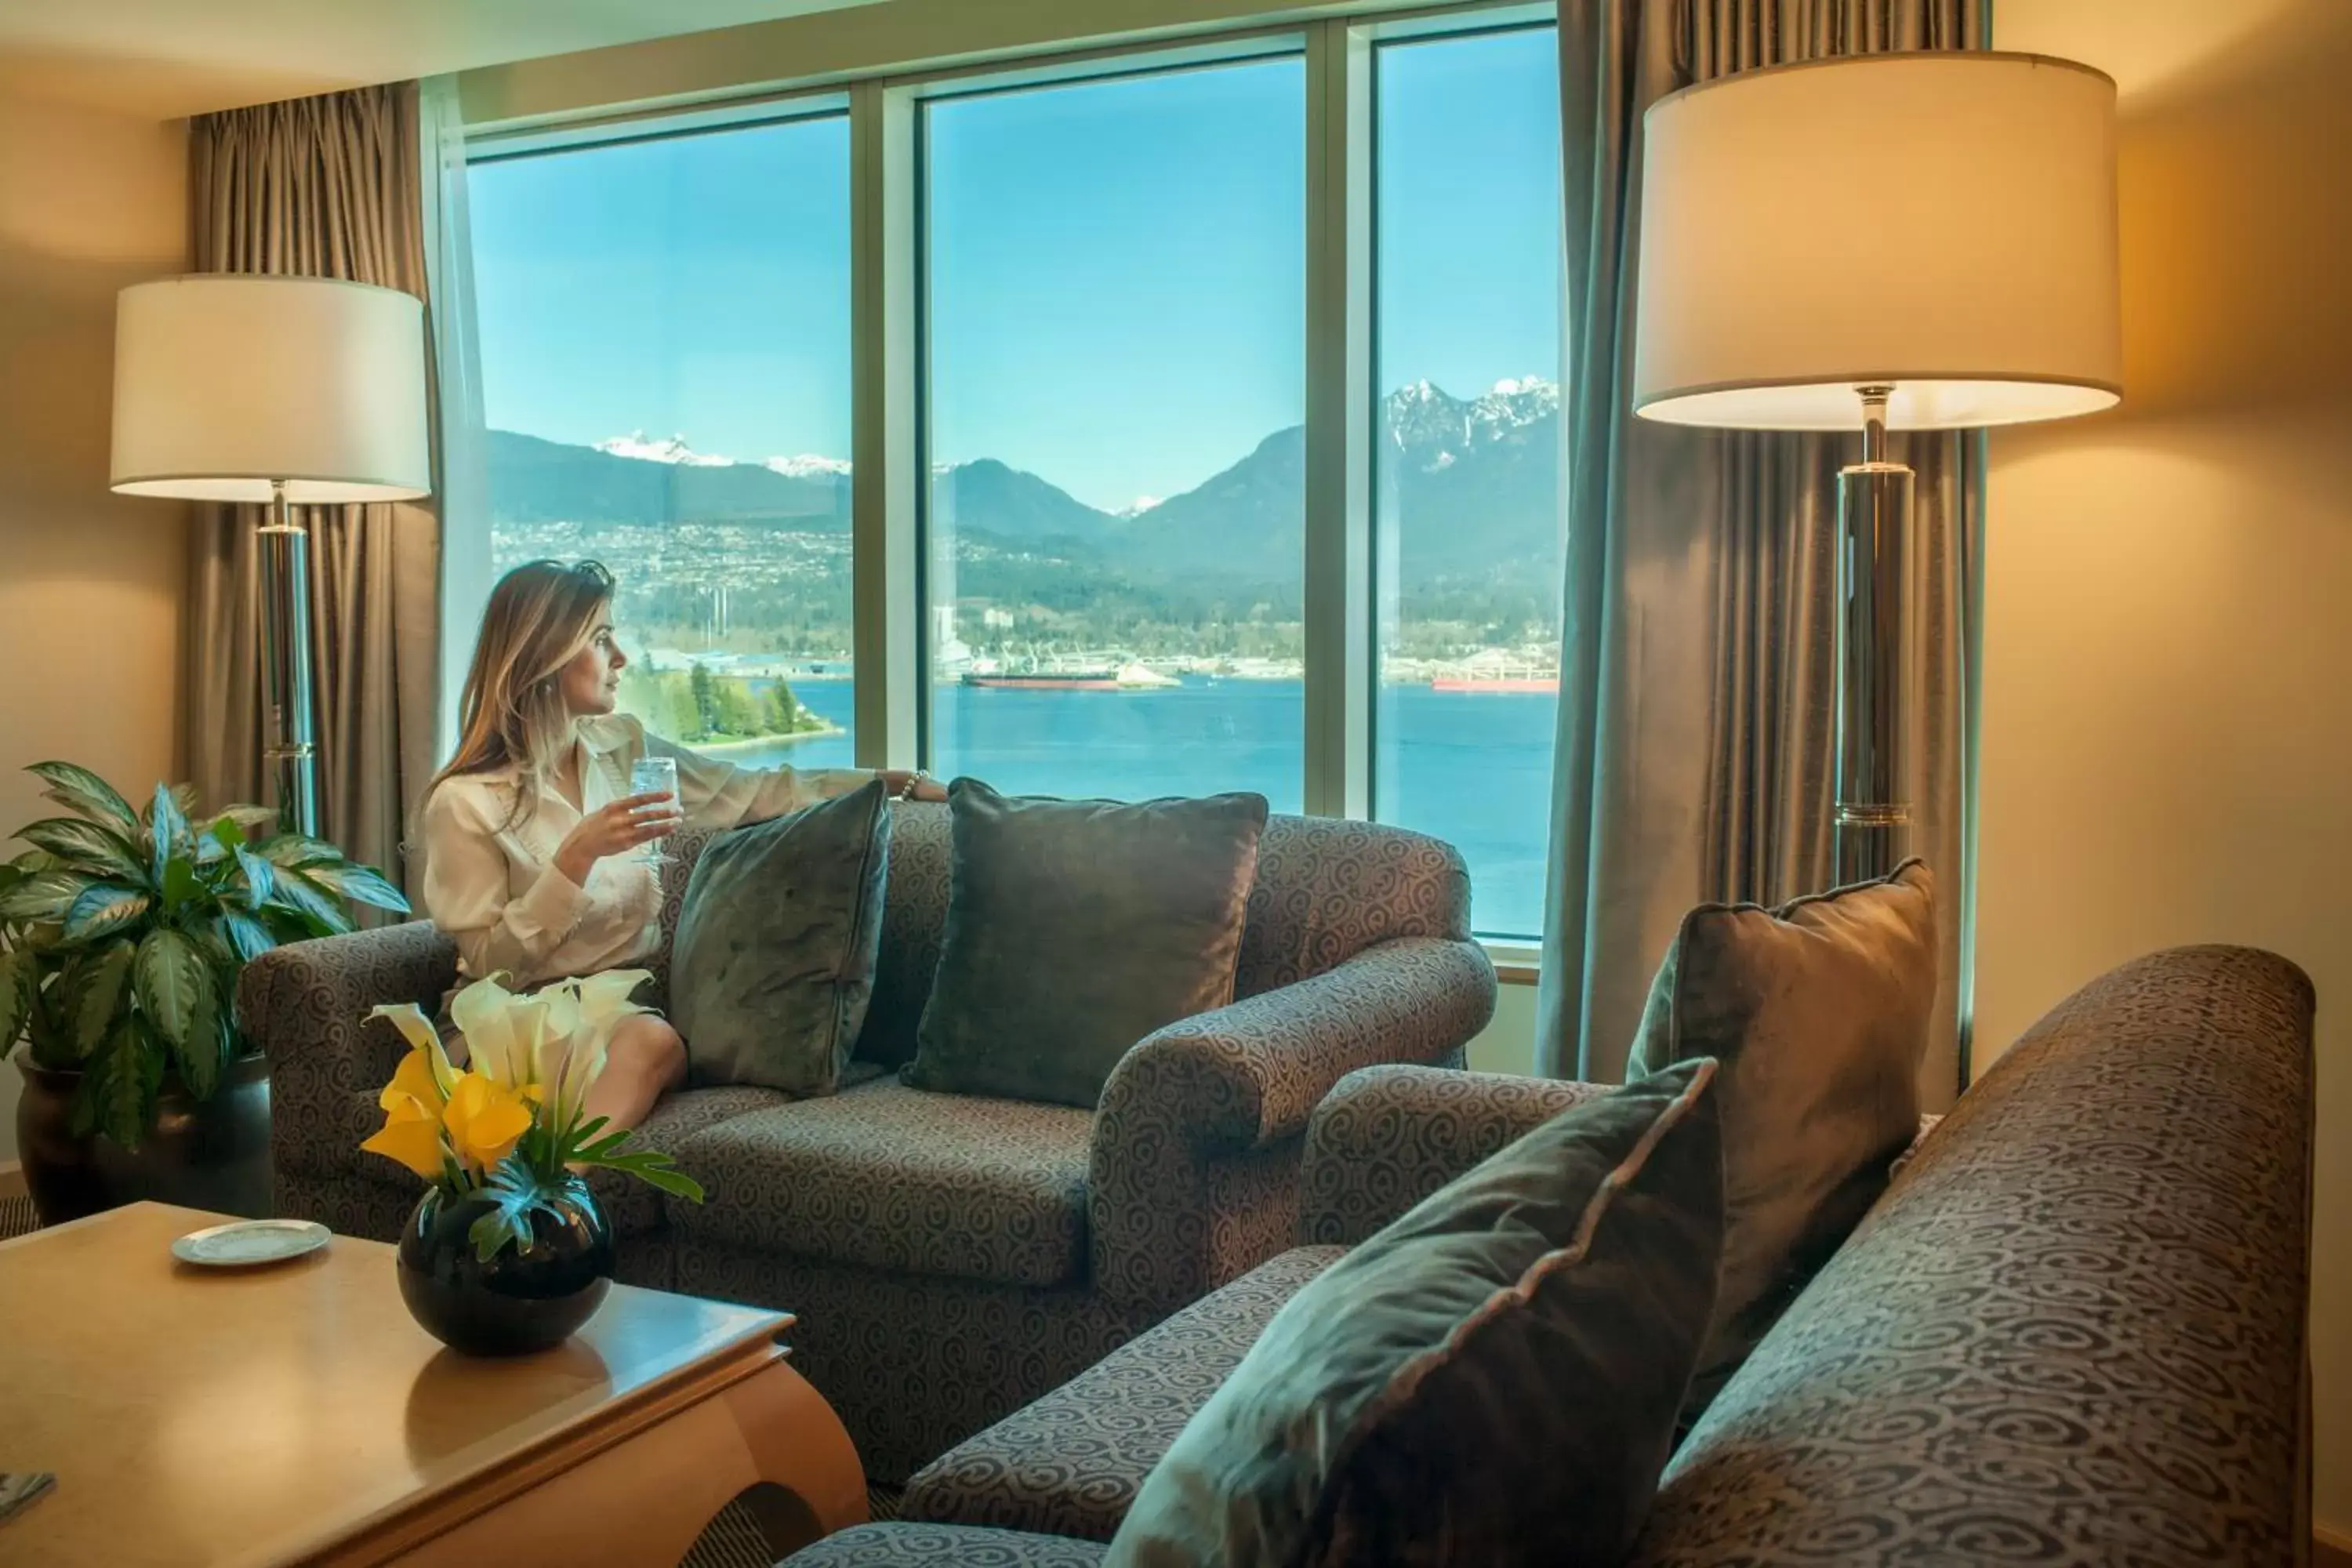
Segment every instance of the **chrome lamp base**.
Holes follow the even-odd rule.
[[[1837,761],[1834,788],[1837,879],[1842,885],[1882,877],[1892,871],[1907,851],[1911,815],[1906,787],[1905,713],[1909,678],[1907,626],[1914,470],[1886,458],[1886,410],[1891,386],[1857,386],[1864,412],[1863,460],[1842,469],[1839,477],[1840,685],[1836,721]]]
[[[263,573],[263,649],[270,725],[263,756],[275,775],[280,826],[313,837],[318,832],[308,530],[292,517],[282,483],[273,483],[270,520],[259,527]]]

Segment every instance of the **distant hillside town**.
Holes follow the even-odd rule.
[[[1275,432],[1239,461],[1187,492],[1108,512],[1082,502],[1045,479],[988,458],[942,468],[929,478],[929,636],[938,679],[1138,690],[1186,675],[1296,679],[1303,655],[1303,429]],[[683,681],[701,668],[751,683],[740,700],[753,702],[768,683],[844,674],[852,650],[850,464],[814,454],[744,461],[695,451],[683,437],[622,436],[585,447],[493,429],[488,445],[495,552],[500,567],[537,556],[597,557],[621,578],[624,627]],[[1528,377],[1464,400],[1422,381],[1386,397],[1375,477],[1380,526],[1374,547],[1385,679],[1466,690],[1549,689],[1558,682],[1558,386]],[[707,686],[692,717],[675,695],[663,700],[711,735],[727,734]],[[803,721],[782,710],[759,718],[761,733]]]

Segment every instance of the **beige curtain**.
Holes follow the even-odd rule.
[[[1669,91],[1742,69],[1853,52],[1983,47],[1989,28],[1986,0],[1561,0],[1570,372],[1562,427],[1568,544],[1563,668],[1538,1047],[1546,1071],[1609,1081],[1621,1079],[1651,977],[1687,907],[1706,900],[1776,901],[1832,883],[1832,803],[1835,691],[1836,470],[1856,455],[1858,437],[1699,431],[1642,422],[1630,412],[1643,110]],[[1945,994],[1921,1079],[1927,1105],[1948,1105],[1959,1085],[1972,853],[1969,813],[1982,479],[1980,438],[1895,436],[1893,454],[1917,468],[1914,549],[1921,566],[1911,614],[1924,651],[1910,746],[1916,824],[1910,845],[1939,875]],[[1788,202],[1817,212],[1823,243],[1868,244],[1866,201],[1852,192],[1790,189]]]
[[[426,293],[416,86],[406,82],[198,117],[191,124],[193,254],[196,270],[325,277]],[[310,528],[320,831],[352,856],[405,881],[400,851],[407,805],[434,766],[439,528],[433,500],[297,510]],[[191,542],[191,774],[207,804],[275,798],[262,759],[266,721],[259,640],[260,582],[256,507],[199,507]]]

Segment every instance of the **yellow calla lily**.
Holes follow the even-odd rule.
[[[402,1101],[414,1101],[423,1113],[437,1121],[440,1108],[446,1099],[438,1072],[431,1058],[436,1047],[412,1050],[402,1058],[392,1079],[379,1094],[379,1107],[388,1112],[395,1111]]]
[[[430,1070],[435,1084],[434,1103],[446,1099],[457,1073],[449,1062],[438,1031],[415,1003],[380,1005],[370,1013],[370,1018],[385,1018],[392,1022]]]
[[[362,1143],[362,1149],[389,1157],[427,1180],[436,1180],[443,1175],[444,1151],[441,1118],[415,1097],[404,1093],[395,1098],[388,1089],[385,1095],[387,1116],[383,1128]]]
[[[486,1170],[506,1157],[533,1123],[533,1109],[520,1094],[477,1071],[462,1074],[442,1115],[452,1147],[461,1160],[476,1169]]]

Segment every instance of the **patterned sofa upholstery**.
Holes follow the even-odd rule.
[[[829,1099],[798,1101],[762,1089],[695,1089],[669,1097],[642,1128],[643,1141],[673,1152],[710,1191],[706,1205],[686,1205],[598,1173],[621,1243],[624,1279],[794,1310],[797,1363],[839,1411],[873,1477],[888,1481],[1076,1374],[1135,1334],[1292,1244],[1297,1220],[1297,1173],[1310,1112],[1333,1084],[1353,1068],[1383,1061],[1451,1065],[1493,1011],[1496,981],[1483,950],[1469,939],[1467,872],[1451,847],[1423,836],[1366,823],[1275,816],[1263,837],[1232,1005],[1163,1028],[1127,1054],[1094,1110],[923,1093],[900,1086],[892,1070],[910,1057],[942,937],[950,882],[947,808],[896,806],[877,988],[856,1053],[861,1081]],[[403,1048],[388,1025],[362,1022],[376,1003],[408,999],[433,1007],[455,979],[454,950],[423,922],[274,950],[247,968],[240,1017],[272,1061],[278,1207],[356,1235],[394,1237],[417,1196],[413,1177],[357,1147],[381,1121],[374,1099]],[[699,842],[679,839],[667,872],[669,930]]]
[[[1906,1155],[1884,1198],[1718,1396],[1671,1461],[1634,1560],[1648,1568],[2017,1562],[2176,1565],[2295,1561],[2306,1301],[2314,998],[2307,979],[2282,958],[2244,949],[2201,947],[2149,955],[2095,981],[2041,1021]],[[1096,1562],[1146,1474],[1282,1304],[1342,1251],[1486,1155],[1596,1088],[1385,1066],[1351,1074],[1314,1114],[1302,1178],[1301,1245],[1174,1315],[1064,1387],[940,1457],[909,1481],[898,1525],[871,1526],[810,1547],[793,1568],[941,1562],[1072,1564]]]

